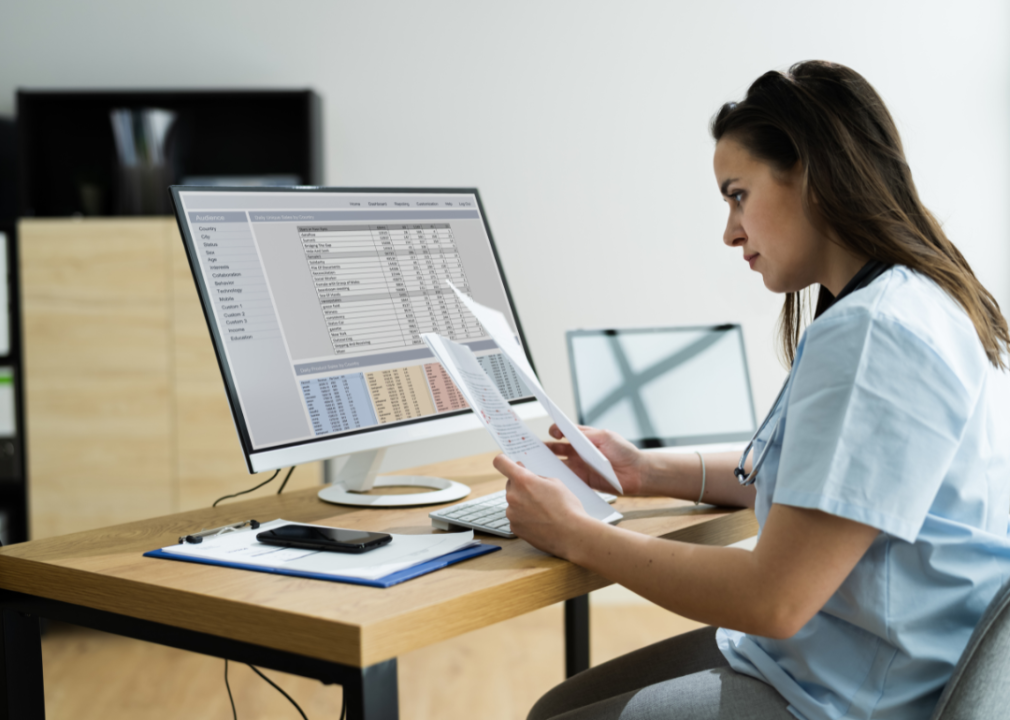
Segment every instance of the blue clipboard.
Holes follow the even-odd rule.
[[[465,560],[501,550],[501,546],[481,544],[447,554],[377,579],[367,579],[276,568],[271,568],[239,563],[233,563],[194,557],[176,555],[159,549],[144,553],[144,557],[149,557],[248,570],[312,579],[340,582],[382,588],[386,588]]]

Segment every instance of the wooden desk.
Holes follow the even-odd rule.
[[[141,557],[143,552],[172,543],[188,531],[256,518],[262,521],[278,518],[400,533],[433,533],[425,508],[379,510],[346,508],[324,503],[310,490],[277,495],[22,544],[0,549],[0,606],[3,612],[0,681],[0,718],[44,718],[39,616],[53,619],[344,685],[350,718],[376,720],[398,716],[396,659],[400,654],[562,601],[570,601],[566,621],[569,654],[585,655],[569,662],[569,672],[588,666],[588,644],[583,654],[580,642],[588,640],[588,607],[584,594],[610,583],[591,572],[538,551],[522,541],[483,537],[504,549],[386,589],[286,577]],[[625,516],[621,526],[651,535],[723,546],[753,535],[757,528],[751,511],[727,511],[668,499],[619,498],[615,505]],[[491,453],[408,471],[444,476],[472,485],[475,497],[502,489],[505,480],[490,467]]]

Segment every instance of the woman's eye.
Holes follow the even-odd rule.
[[[744,195],[743,191],[738,191],[730,195],[731,199],[738,205],[742,202],[743,195]]]

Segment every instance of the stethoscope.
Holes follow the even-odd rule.
[[[758,472],[764,462],[772,443],[772,439],[777,431],[781,420],[781,415],[775,425],[761,453],[757,457],[749,474],[745,471],[745,463],[757,439],[761,434],[776,411],[780,401],[791,379],[791,373],[780,390],[773,404],[771,411],[766,416],[754,435],[745,447],[737,467],[733,471],[741,485],[746,486],[754,483]]]
[[[734,474],[738,479],[740,484],[745,486],[753,484],[759,470],[765,459],[781,421],[781,416],[774,427],[764,448],[755,461],[750,474],[746,474],[745,467],[746,460],[758,438],[775,412],[782,397],[791,380],[792,371],[777,396],[772,408],[744,450]],[[849,283],[832,302],[836,302],[849,294],[867,286],[893,265],[881,261],[871,260],[851,279]]]

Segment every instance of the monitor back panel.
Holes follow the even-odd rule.
[[[737,442],[749,439],[755,430],[756,421],[742,333],[740,325],[568,331],[567,339],[579,423],[613,430],[641,447],[668,447]]]

